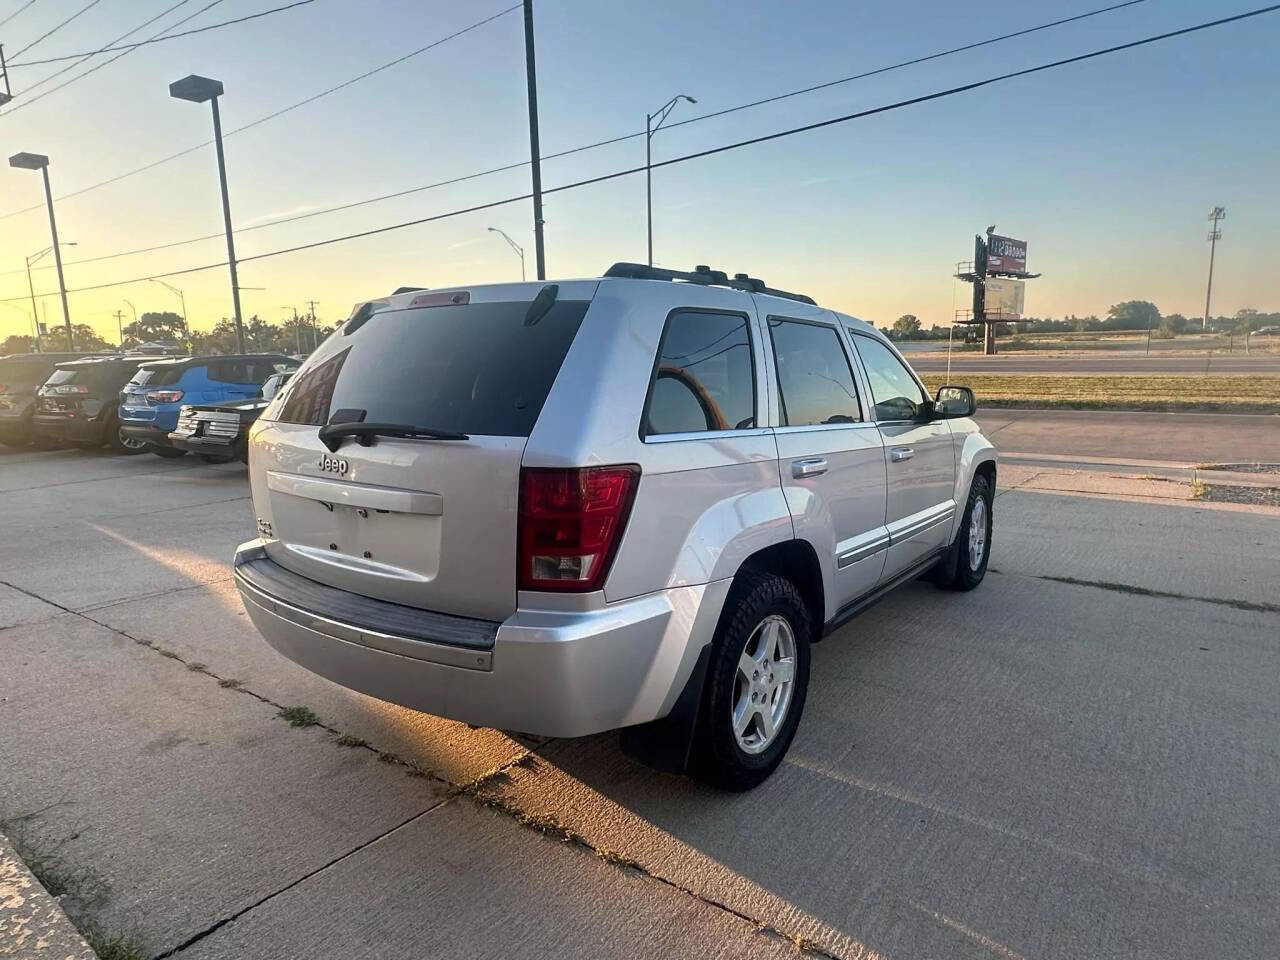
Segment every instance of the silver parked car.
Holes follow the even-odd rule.
[[[234,574],[248,614],[268,642],[285,656],[335,682],[388,701],[474,724],[568,738],[622,727],[622,749],[661,770],[690,771],[732,790],[756,786],[780,763],[796,731],[806,698],[811,645],[903,580],[929,573],[942,586],[971,590],[985,575],[990,548],[997,454],[973,421],[974,395],[965,387],[943,387],[933,400],[896,349],[869,325],[748,277],[700,268],[686,273],[618,263],[599,279],[404,292],[362,305],[307,361],[251,428],[249,466],[259,537],[236,550]]]

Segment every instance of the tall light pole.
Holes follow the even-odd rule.
[[[185,306],[185,297],[183,291],[164,281],[156,278],[149,278],[151,282],[155,282],[168,290],[178,296],[181,305],[182,315],[182,327],[185,340],[189,340],[189,329],[186,309]]]
[[[523,248],[518,244],[504,231],[499,228],[491,227],[487,227],[488,230],[499,234],[517,254],[520,258],[521,264],[521,272],[522,282],[526,281],[524,252]]]
[[[1207,219],[1213,224],[1207,238],[1211,244],[1211,248],[1206,295],[1206,300],[1202,332],[1207,332],[1207,327],[1210,311],[1210,305],[1214,260],[1216,248],[1216,241],[1221,238],[1221,231],[1219,227],[1219,222],[1226,217],[1226,211],[1224,207],[1216,206],[1210,209]]]
[[[123,301],[131,310],[133,317],[133,324],[136,332],[138,332],[138,314],[135,306],[131,301],[124,299]],[[121,332],[121,344],[123,347],[123,342],[122,331]]]
[[[238,352],[243,354],[245,348],[236,260],[228,193],[218,99],[224,92],[223,84],[219,81],[194,75],[190,75],[169,85],[170,97],[196,103],[211,102],[215,144],[217,158],[233,300],[233,308]]]
[[[41,171],[47,204],[52,240],[52,245],[57,271],[66,332],[70,349],[74,351],[72,329],[65,285],[52,196],[48,172],[49,157],[42,155],[22,152],[11,156],[9,162],[11,167]]]
[[[35,322],[36,312],[36,303],[31,272],[32,265],[53,250],[52,246],[25,258],[32,309],[33,324]],[[39,327],[36,323],[36,331],[35,352],[40,353],[39,334]],[[67,246],[76,245],[76,242],[65,242],[60,245]],[[68,327],[68,340],[71,341],[70,332]]]
[[[299,315],[296,307],[286,306],[281,306],[282,310],[291,311],[294,324],[295,340],[295,346],[297,354],[302,355]]]
[[[651,174],[651,145],[653,136],[665,121],[678,102],[684,100],[691,104],[697,104],[696,98],[682,94],[674,97],[661,107],[656,113],[646,114],[646,194],[648,253],[648,265],[653,266],[652,203]]]
[[[536,272],[538,280],[545,280],[545,253],[544,246],[540,157],[535,54],[532,0],[523,0],[523,10],[526,56],[527,86],[533,204]]]

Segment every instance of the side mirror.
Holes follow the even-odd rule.
[[[969,417],[976,411],[976,398],[971,388],[964,386],[958,386],[946,385],[939,388],[933,406],[934,418],[947,419]]]

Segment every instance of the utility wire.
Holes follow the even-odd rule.
[[[2,20],[0,20],[0,27],[2,27],[27,9],[37,1],[35,0],[27,0],[27,2]]]
[[[412,52],[385,63],[373,69],[240,127],[224,132],[224,139],[282,115],[337,91],[472,31],[522,7],[518,2],[484,19],[473,23]],[[61,196],[55,199],[62,201],[120,181],[195,152],[212,144],[213,140],[207,140],[134,169]],[[43,208],[45,204],[38,204],[0,215],[0,220]]]
[[[109,49],[111,45],[136,33],[180,7],[191,1],[189,0],[179,0],[174,5],[117,38],[95,52],[79,55],[76,61],[26,86],[21,94],[25,95],[40,87],[96,55]],[[12,69],[15,64],[7,64],[8,68]]]
[[[112,41],[109,45],[90,52],[64,55],[45,59],[8,63],[9,68],[44,65],[96,55],[101,53],[134,48],[184,37],[250,21],[288,10],[314,2],[316,0],[297,0],[292,3],[236,18],[173,34],[170,34],[132,43],[116,45],[129,33]],[[142,26],[147,25],[165,14],[160,14]]]
[[[953,96],[991,85],[1085,61],[1274,12],[1280,9],[1280,3],[1265,7],[1022,69],[1001,74],[926,94],[760,136],[737,141],[645,165],[623,169],[546,189],[543,194],[553,194],[682,163],[855,120]],[[531,192],[429,216],[240,258],[237,263],[251,262],[385,233],[531,199]],[[71,289],[67,293],[78,293],[224,267],[229,264],[223,262]],[[0,302],[16,302],[28,297],[10,297]],[[52,296],[52,292],[36,296]]]
[[[668,128],[696,122],[863,78],[984,46],[1142,3],[1147,0],[1128,0],[1122,3],[1085,12],[1071,17],[1042,24],[846,77],[669,124]],[[311,211],[238,229],[238,233],[282,225],[452,185],[528,166],[527,159],[386,194]],[[71,261],[66,264],[87,263],[161,250],[218,238],[224,234],[212,234],[128,251]],[[639,131],[544,155],[541,160],[551,160],[644,136],[645,131]],[[208,141],[128,173],[65,196],[72,197],[193,152],[213,142]],[[44,209],[42,204],[0,216],[0,219],[36,209]],[[22,270],[0,271],[0,276],[22,273]],[[254,123],[265,122],[266,117]],[[36,269],[53,269],[49,266]]]
[[[14,57],[18,57],[34,47],[96,5],[102,0],[91,0],[88,4],[54,27],[49,30],[34,41],[13,54]]]
[[[111,64],[133,52],[135,48],[131,48],[117,54],[64,81],[60,84],[34,97],[22,100],[15,106],[11,106],[1,117],[33,104]],[[208,4],[174,24],[153,35],[153,39],[161,37],[170,31],[194,19],[213,7],[219,4],[224,0],[212,0]],[[65,72],[69,67],[57,72]]]

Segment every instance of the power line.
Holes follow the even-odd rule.
[[[117,45],[123,37],[112,40],[111,44],[91,52],[64,55],[40,60],[25,61],[7,64],[10,68],[43,65],[92,56],[102,53],[135,48],[201,33],[254,20],[311,3],[316,0],[296,0],[296,2],[236,18],[173,34],[169,34],[133,43]],[[143,25],[144,27],[165,14],[163,13]]]
[[[46,39],[59,30],[102,1],[100,0],[91,0],[88,4],[26,46],[16,52],[13,56],[18,57]]]
[[[0,21],[0,26],[3,26],[27,9],[37,1],[35,0],[26,0],[28,1],[15,11]]]
[[[93,66],[81,73],[68,79],[60,84],[32,98],[24,99],[15,106],[10,107],[2,116],[7,116],[13,112],[33,104],[73,83],[78,81],[132,53],[134,49],[127,49]],[[153,35],[153,39],[161,37],[177,27],[194,19],[213,7],[219,4],[224,0],[212,0],[208,4],[174,24]],[[72,67],[68,67],[56,73],[64,72]]]
[[[79,56],[76,62],[68,65],[48,75],[29,85],[21,92],[25,95],[66,72],[73,69],[80,63],[108,49],[110,45],[128,37],[189,2],[191,0],[179,0],[174,5],[108,43],[97,51]],[[7,64],[8,69],[12,68],[15,64]]]
[[[965,93],[991,85],[1082,62],[1169,39],[1244,20],[1280,10],[1280,3],[1269,6],[1026,68],[1001,74],[926,94],[756,137],[741,140],[653,163],[650,167],[640,165],[545,189],[544,194],[557,193],[641,173],[647,169],[671,166],[742,148]],[[533,194],[525,193],[456,210],[240,258],[239,263],[251,262],[390,232],[530,199]],[[219,268],[227,265],[226,261],[125,280],[107,282],[68,290],[67,293],[78,293]],[[27,297],[12,297],[0,302],[24,301]]]
[[[472,31],[516,10],[521,9],[522,4],[516,3],[490,16],[475,22],[429,44],[350,79],[242,126],[224,132],[224,139],[287,113],[430,50],[440,45]],[[213,140],[207,140],[134,169],[60,196],[55,200],[62,201],[120,181],[195,152],[212,144]],[[44,208],[44,203],[0,214],[0,220]],[[18,108],[13,106],[6,114]],[[122,57],[129,51],[117,55]]]
[[[1120,3],[979,41],[800,89],[669,124],[668,128],[688,124],[906,67],[1003,41],[1142,3],[1147,0],[1128,0]],[[277,226],[414,194],[524,167],[530,162],[523,160],[374,197],[307,212],[236,230],[242,232]],[[164,244],[74,261],[69,264],[85,263],[150,252],[204,241],[222,235],[217,234],[170,242]],[[646,131],[638,131],[543,155],[541,159],[551,160],[644,136]],[[207,141],[138,169],[66,195],[63,199],[103,186],[193,152],[212,142]],[[1,219],[37,209],[44,209],[42,204],[0,216]],[[23,271],[0,271],[0,276]],[[265,122],[265,117],[253,123]]]

